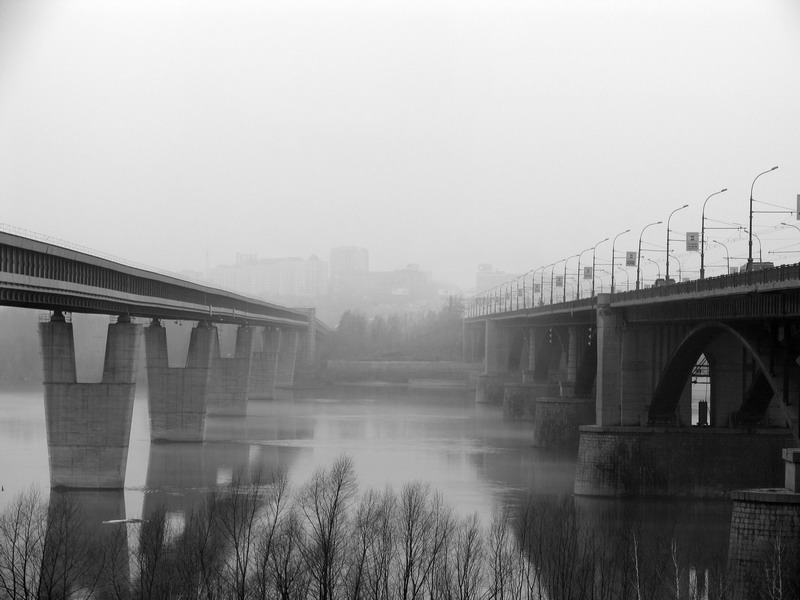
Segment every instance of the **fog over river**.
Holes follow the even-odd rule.
[[[173,514],[186,514],[214,485],[228,482],[239,472],[270,474],[285,469],[294,490],[308,480],[317,468],[328,466],[342,454],[352,457],[361,491],[391,486],[397,492],[408,482],[419,481],[430,484],[461,517],[476,513],[487,527],[493,511],[502,506],[524,506],[530,496],[561,496],[571,494],[576,454],[533,448],[531,423],[504,421],[501,407],[475,404],[473,392],[461,389],[420,390],[407,387],[350,387],[298,392],[292,401],[250,401],[247,418],[208,417],[205,443],[150,443],[146,391],[136,395],[124,492],[85,493],[89,501],[97,502],[98,519],[146,518],[148,513],[161,503]],[[600,499],[579,497],[578,504],[594,527],[611,536],[634,526],[650,539],[678,538],[700,567],[726,551],[731,508],[729,502]],[[49,483],[43,392],[37,389],[0,393],[0,485],[0,507],[7,506],[16,494],[36,485],[46,496]]]

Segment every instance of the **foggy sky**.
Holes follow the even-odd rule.
[[[702,203],[710,193],[728,187],[707,205],[708,227],[747,222],[751,181],[759,172],[780,165],[756,183],[755,199],[794,211],[800,189],[800,4],[795,0],[682,0],[666,3],[615,0],[297,1],[100,0],[86,1],[0,0],[0,222],[54,236],[163,269],[182,270],[232,263],[236,252],[253,252],[262,257],[317,256],[326,261],[331,247],[354,244],[368,248],[373,271],[419,263],[438,279],[472,286],[478,262],[521,273],[575,254],[628,228],[616,251],[635,250],[642,227],[689,203],[672,217],[673,239],[700,228]],[[754,221],[766,261],[800,262],[800,231],[778,225],[782,221],[797,223],[795,214],[755,214]],[[737,264],[747,257],[747,236],[730,229],[706,234],[727,244]],[[660,226],[647,229],[644,246],[653,260],[663,261],[666,230]],[[725,253],[716,245],[706,254],[707,275],[721,274]],[[699,270],[699,256],[672,242],[684,270]],[[597,247],[598,261],[610,261],[610,241]]]

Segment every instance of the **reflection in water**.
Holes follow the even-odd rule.
[[[296,393],[291,401],[250,401],[247,418],[209,417],[206,424],[205,443],[150,443],[145,395],[140,392],[135,401],[125,492],[111,492],[109,496],[80,493],[94,504],[103,496],[108,504],[91,509],[106,521],[146,517],[162,507],[172,531],[181,532],[188,514],[202,502],[210,490],[235,478],[268,480],[275,472],[285,472],[295,489],[309,479],[316,470],[346,453],[353,459],[361,490],[391,487],[397,492],[407,483],[420,480],[440,492],[460,517],[476,513],[486,526],[497,506],[523,506],[531,495],[553,497],[572,493],[576,453],[533,448],[531,423],[503,421],[501,407],[474,404],[473,394],[456,389],[421,390],[396,387],[352,386]],[[662,546],[675,537],[686,562],[686,585],[699,586],[726,550],[731,506],[726,502],[629,501],[577,498],[577,505],[597,534],[609,537],[636,529],[645,545]],[[17,493],[33,484],[47,490],[49,484],[42,390],[0,395],[0,454],[14,459],[0,462],[0,481],[6,490],[0,494],[0,509]]]

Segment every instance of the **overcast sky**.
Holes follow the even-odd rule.
[[[565,258],[630,228],[616,243],[616,251],[635,250],[642,227],[689,203],[672,217],[673,239],[700,229],[702,203],[710,193],[728,187],[706,205],[707,227],[748,222],[750,186],[758,172],[780,165],[755,183],[756,210],[795,210],[800,187],[800,3],[796,0],[634,0],[279,1],[121,0],[75,1],[0,0],[0,221],[165,269],[193,269],[233,262],[237,251],[272,257],[317,255],[326,261],[331,247],[355,244],[369,249],[372,270],[389,270],[417,262],[437,278],[470,286],[479,262],[518,273]],[[755,228],[766,261],[800,262],[800,230],[779,226],[781,220],[800,225],[795,214],[755,213]],[[706,236],[725,242],[735,263],[747,257],[747,235],[733,230],[715,230]],[[664,224],[645,231],[644,249],[663,266],[666,231]],[[722,274],[725,250],[712,244],[706,253],[707,275]],[[673,240],[682,269],[696,276],[700,258]],[[610,262],[611,241],[597,247],[598,262]]]

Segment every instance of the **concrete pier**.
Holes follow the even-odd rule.
[[[248,398],[255,399],[272,399],[274,395],[281,338],[281,330],[277,328],[264,328],[256,337],[251,364],[248,391]]]
[[[503,419],[514,420],[533,421],[536,415],[537,400],[541,397],[559,394],[559,382],[523,382],[513,382],[504,384],[503,407]]]
[[[580,428],[580,441],[574,488],[574,494],[596,496],[726,498],[731,490],[744,487],[767,487],[779,485],[782,478],[780,459],[782,449],[791,443],[792,437],[788,429],[768,429],[750,433],[734,429],[699,427],[674,428],[664,427],[614,427],[586,426]]]
[[[542,396],[536,400],[533,422],[533,445],[537,447],[550,448],[564,448],[577,449],[579,445],[580,434],[579,427],[593,424],[595,419],[595,400],[591,398],[585,398]]]
[[[237,331],[234,357],[228,358],[221,357],[218,336],[214,336],[212,342],[214,346],[210,383],[207,401],[207,415],[245,416],[247,412],[247,399],[252,359],[253,337],[253,328],[245,326],[238,326]]]
[[[148,380],[148,403],[150,418],[151,441],[202,441],[204,434],[207,400],[211,374],[211,368],[217,335],[216,327],[201,322],[192,330],[185,368],[169,368],[166,331],[156,319],[145,329],[146,357]]]
[[[39,330],[43,364],[43,376],[51,487],[86,488],[120,488],[124,486],[131,421],[140,348],[142,327],[131,323],[122,317],[108,328],[103,374],[101,383],[77,383],[76,376],[73,324],[67,323],[60,312],[56,312],[48,323],[40,323]]]
[[[732,491],[733,508],[731,518],[728,558],[728,569],[734,599],[743,600],[751,598],[770,597],[765,592],[776,589],[785,590],[785,597],[793,597],[800,589],[800,572],[797,567],[800,558],[800,474],[800,448],[783,449],[785,476],[784,487]]]
[[[277,361],[275,385],[275,397],[287,396],[291,396],[291,390],[294,384],[295,369],[296,363],[299,335],[296,330],[282,330],[280,337],[280,348]]]

